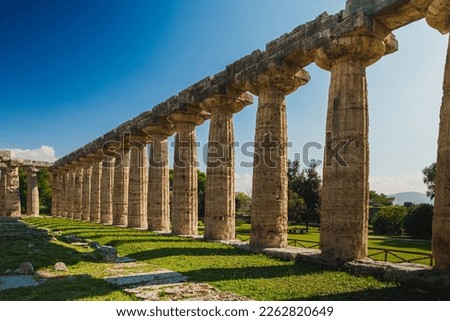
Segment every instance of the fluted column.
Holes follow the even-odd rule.
[[[204,235],[206,240],[231,240],[235,239],[235,163],[234,158],[235,154],[234,147],[233,113],[239,112],[246,106],[253,102],[252,96],[248,94],[236,93],[234,98],[232,94],[229,96],[219,96],[208,99],[202,103],[202,108],[211,113],[209,135],[208,150],[206,191],[205,198],[205,230]]]
[[[252,81],[250,91],[259,96],[256,120],[254,165],[253,170],[251,217],[251,232],[250,245],[254,247],[265,248],[271,247],[276,248],[282,248],[287,246],[287,239],[288,217],[287,213],[288,203],[287,168],[287,132],[285,96],[292,92],[309,81],[309,76],[307,72],[285,62],[273,61],[263,70],[255,75],[255,79]]]
[[[176,125],[177,133],[175,137],[174,167],[173,188],[172,215],[172,233],[175,235],[198,235],[198,191],[197,156],[196,135],[195,126],[203,122],[202,118],[193,113],[177,113],[171,115],[171,119]],[[192,111],[195,112],[194,106]],[[197,112],[200,112],[199,107]]]
[[[148,183],[148,204],[147,208],[148,226],[148,230],[155,231],[168,232],[170,229],[170,204],[169,175],[168,152],[168,144],[167,137],[171,134],[152,133],[150,137],[150,147]]]
[[[128,213],[128,227],[147,229],[147,206],[148,170],[146,142],[145,138],[132,138],[130,153],[130,173],[129,178]]]
[[[7,166],[4,164],[0,164],[0,216],[6,216],[6,190],[6,181],[7,183],[6,176],[7,178],[6,172]]]
[[[61,171],[62,185],[61,187],[60,204],[61,217],[68,217],[68,213],[69,195],[69,174],[67,168],[63,168]]]
[[[21,216],[21,206],[19,186],[19,164],[17,161],[11,160],[7,167],[6,172],[6,184],[5,207],[6,215],[8,216],[17,217]]]
[[[83,172],[82,173],[82,188],[81,219],[84,221],[89,221],[90,219],[90,205],[91,187],[92,167],[91,163],[85,160],[83,160],[82,165]]]
[[[113,225],[120,226],[127,226],[128,222],[128,204],[129,170],[129,165],[130,161],[129,154],[129,146],[124,146],[120,151],[120,157],[116,158],[115,163],[114,178],[113,201]]]
[[[76,195],[75,188],[75,182],[76,172],[74,167],[72,166],[68,167],[68,184],[67,188],[68,192],[67,207],[67,218],[73,219],[74,218],[75,208],[75,193]]]
[[[447,55],[445,66],[443,89],[443,95],[440,113],[440,120],[438,144],[436,172],[434,208],[432,231],[432,251],[435,262],[435,268],[439,270],[446,270],[450,269],[450,203],[449,199],[450,187],[450,89],[450,38],[449,40]],[[450,2],[443,0],[434,0],[429,7],[426,17],[428,23],[434,28],[444,34],[450,32]]]
[[[39,216],[39,200],[38,179],[37,174],[38,170],[36,168],[30,167],[27,170],[28,177],[27,178],[27,215],[32,216]]]
[[[90,211],[90,216],[89,220],[92,222],[99,223],[101,222],[101,190],[102,184],[101,186],[102,174],[102,157],[98,155],[93,155],[95,156],[89,157],[92,165],[91,184],[90,202],[90,206],[89,213]]]
[[[324,161],[321,207],[320,243],[322,254],[327,257],[339,259],[357,259],[367,257],[369,198],[369,182],[368,109],[366,75],[366,67],[380,59],[385,53],[385,43],[375,37],[360,36],[342,38],[331,41],[329,46],[322,48],[318,53],[316,63],[321,67],[331,72],[326,129],[326,143]]]
[[[74,177],[74,206],[73,219],[80,220],[82,219],[83,203],[83,186],[84,170],[82,166],[78,164],[77,164],[74,171],[75,172]]]
[[[102,163],[101,191],[101,207],[100,209],[101,215],[100,219],[102,224],[113,224],[113,197],[114,183],[114,179],[115,159],[108,160],[104,159]]]
[[[58,190],[59,186],[59,180],[60,174],[56,171],[52,171],[51,174],[52,179],[51,180],[52,195],[51,208],[51,214],[53,217],[57,217],[59,212],[58,208],[59,206],[58,200],[59,196],[60,195]]]

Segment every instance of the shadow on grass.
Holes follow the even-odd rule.
[[[169,257],[190,256],[230,256],[251,255],[246,252],[232,248],[205,248],[200,246],[204,243],[200,243],[198,247],[175,247],[155,249],[139,252],[132,254],[127,255],[138,260],[149,260],[153,259]]]
[[[0,292],[0,301],[10,301],[14,300],[29,301],[39,300],[54,301],[71,301],[76,300],[91,299],[96,297],[107,296],[114,292],[119,291],[117,287],[102,280],[93,278],[88,275],[76,275],[78,276],[62,277],[48,279],[44,284],[34,287],[5,290]],[[123,295],[122,293],[117,295]]]
[[[372,245],[372,247],[388,247],[400,249],[402,248],[406,249],[410,251],[431,251],[431,242],[429,241],[418,241],[410,240],[412,241],[397,239],[382,239],[384,240],[379,240],[375,246]]]

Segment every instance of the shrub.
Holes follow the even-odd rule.
[[[420,204],[420,205],[413,207],[408,214],[405,219],[404,227],[407,234],[417,238],[431,238],[432,234],[432,226],[433,210],[433,206],[429,204]]]
[[[403,235],[403,226],[405,218],[407,214],[407,209],[402,206],[386,206],[388,207],[381,208],[374,218],[373,229],[376,234],[385,235]]]

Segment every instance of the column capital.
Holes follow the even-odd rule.
[[[428,9],[425,15],[425,17],[429,25],[443,34],[450,33],[450,2],[447,0],[433,0]]]
[[[298,66],[283,60],[277,59],[273,59],[259,67],[252,78],[252,79],[245,81],[245,87],[251,92],[257,95],[266,90],[276,90],[281,91],[285,96],[293,92],[299,87],[304,85],[310,80],[310,76],[308,72]]]
[[[187,124],[195,126],[202,124],[205,120],[205,119],[202,115],[202,109],[198,106],[196,106],[187,104],[183,106],[182,111],[177,111],[173,113],[169,116],[169,120],[175,124],[177,126],[181,124]]]
[[[227,93],[227,95],[216,95],[210,98],[205,99],[200,105],[202,109],[210,113],[214,110],[230,113],[236,113],[240,111],[245,107],[253,103],[253,96],[247,92],[237,91]]]
[[[391,42],[396,39],[392,37],[388,37],[384,40],[371,36],[349,36],[332,40],[326,45],[322,47],[317,51],[315,61],[317,65],[321,68],[329,71],[335,64],[346,61],[358,62],[364,67],[370,66],[382,57],[386,52],[386,42]]]
[[[39,169],[35,167],[26,167],[24,168],[27,172],[28,173],[35,173],[39,172]]]

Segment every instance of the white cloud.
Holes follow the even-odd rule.
[[[393,194],[403,192],[415,192],[426,193],[426,187],[423,181],[421,172],[409,175],[397,176],[391,176],[369,177],[370,189],[375,191],[379,193],[389,194]]]
[[[34,160],[41,161],[53,162],[57,160],[54,149],[55,148],[43,145],[40,148],[32,150],[28,149],[11,149],[12,155],[14,157],[20,159]]]
[[[236,191],[246,193],[247,195],[251,196],[252,186],[252,175],[247,173],[246,174],[240,175],[236,175],[235,182]]]

